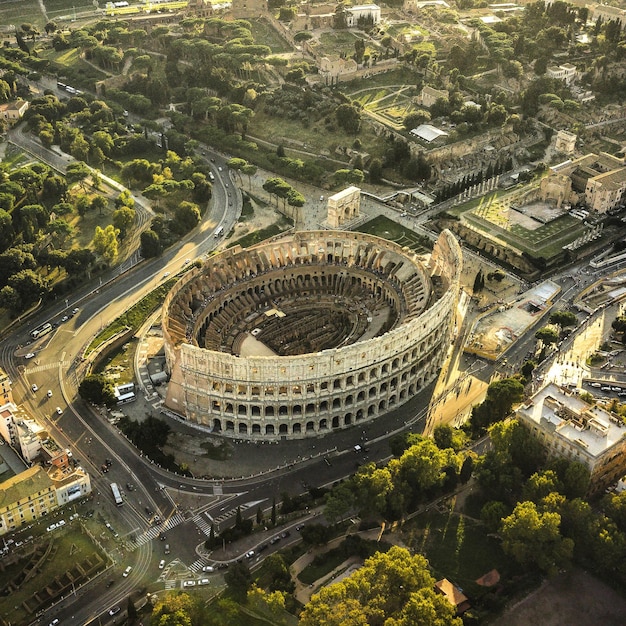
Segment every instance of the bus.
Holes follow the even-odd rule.
[[[111,483],[111,489],[112,493],[116,506],[122,506],[124,503],[123,499],[122,499],[120,491],[117,484],[115,483]]]
[[[47,323],[35,329],[30,333],[32,338],[36,339],[45,335],[52,331],[54,329],[50,323]]]
[[[117,405],[121,405],[136,401],[136,396],[134,392],[128,392],[130,393],[123,394],[117,397]]]
[[[224,228],[221,226],[217,228],[214,234],[214,236],[215,238],[219,238],[223,233],[224,232]]]

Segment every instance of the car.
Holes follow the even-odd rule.
[[[107,581],[106,588],[109,588],[114,585],[115,582],[114,579],[110,579]]]
[[[109,471],[109,467],[105,464],[103,464],[102,463],[101,468],[102,473],[107,473]]]
[[[280,536],[276,536],[272,538],[269,543],[272,545],[273,545],[281,540]]]
[[[61,318],[60,322],[63,323],[67,322],[70,318],[66,315],[65,315]]]
[[[163,278],[164,278],[168,277],[170,274],[169,270],[168,272],[167,270],[165,273],[164,271]]]
[[[166,537],[165,533],[161,532],[159,534],[159,540],[164,541],[165,541],[167,537]]]
[[[203,566],[202,571],[205,572],[212,572],[214,571],[214,567],[212,566]]]
[[[48,390],[47,393],[47,397],[50,398],[52,397],[53,393],[51,390]]]
[[[72,314],[75,315],[79,312],[80,309],[77,307],[72,310]]]
[[[267,543],[263,543],[257,546],[257,552],[260,553],[264,551],[268,548],[268,544]]]
[[[50,622],[49,626],[57,626],[59,624],[59,620],[57,617]]]
[[[203,578],[197,583],[200,585],[208,585],[210,582],[208,578]]]
[[[215,159],[216,158],[212,157],[210,159],[211,162],[215,163]]]
[[[127,566],[123,573],[123,577],[128,577],[132,569],[132,566]]]
[[[132,491],[131,492],[135,490],[135,485],[132,483],[128,482],[127,484],[126,482],[126,487],[128,491]]]
[[[30,352],[25,355],[24,356],[25,359],[31,359],[35,357],[35,353]]]
[[[221,166],[218,166],[218,171],[222,172],[223,170]]]
[[[58,415],[62,415],[63,412],[61,408],[57,406],[55,411]]]
[[[255,555],[255,554],[254,550],[249,550],[245,555],[246,558],[249,559],[253,558]]]
[[[183,264],[186,265],[190,263],[192,261],[190,260],[192,259],[189,258],[185,259],[185,260]]]
[[[129,117],[129,113],[128,110],[123,110],[123,116],[125,117]]]
[[[186,587],[192,587],[196,585],[196,581],[194,580],[186,580],[188,581],[184,581],[183,586]]]
[[[108,466],[106,467],[111,467],[112,463],[113,463],[111,459],[107,458],[106,460],[105,458],[105,464]]]
[[[32,392],[37,392],[38,390],[38,386],[36,384],[32,384],[31,387]]]
[[[165,565],[165,560],[163,559],[161,559],[159,563],[159,569],[163,569]]]
[[[164,553],[167,554],[165,555],[170,554],[170,548],[169,544],[165,544]]]
[[[290,536],[290,531],[286,530],[282,532],[280,536],[282,537],[280,538],[286,538]]]
[[[121,611],[121,607],[117,606],[112,608],[109,611],[109,616],[113,616],[117,614]]]

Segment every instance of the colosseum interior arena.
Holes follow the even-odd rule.
[[[377,418],[407,401],[435,378],[445,357],[454,327],[462,260],[459,244],[450,231],[441,233],[428,260],[424,263],[411,251],[392,242],[362,233],[338,231],[298,232],[248,248],[234,247],[210,258],[201,266],[188,271],[165,298],[162,320],[167,363],[170,377],[165,405],[189,421],[230,437],[254,439],[304,438],[319,435]]]

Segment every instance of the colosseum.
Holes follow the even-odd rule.
[[[404,403],[437,376],[454,328],[462,262],[461,251],[456,238],[447,230],[440,235],[427,262],[422,263],[413,252],[390,241],[357,232],[333,231],[298,232],[245,249],[237,246],[212,257],[183,276],[164,300],[162,322],[169,379],[166,406],[189,421],[227,436],[252,439],[302,438],[320,435],[377,418]]]

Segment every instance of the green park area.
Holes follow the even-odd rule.
[[[403,247],[407,247],[419,254],[425,254],[430,252],[432,245],[428,239],[392,220],[384,216],[379,216],[360,226],[357,231],[380,237],[394,242]]]
[[[4,557],[0,574],[0,614],[8,623],[19,624],[31,623],[37,611],[46,608],[62,595],[67,595],[102,570],[108,565],[108,558],[75,521],[62,528],[46,533],[45,522],[32,530],[34,537],[12,552],[12,558]],[[67,564],[68,570],[63,569],[62,564]]]
[[[450,209],[448,213],[456,216],[474,230],[482,231],[487,237],[494,236],[510,245],[514,248],[535,258],[543,258],[548,261],[562,253],[563,247],[582,235],[586,229],[583,222],[566,214],[549,221],[533,229],[528,229],[508,217],[509,210],[501,200],[505,198],[506,192],[498,191]]]

